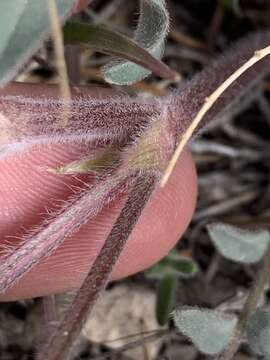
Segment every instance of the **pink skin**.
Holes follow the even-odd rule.
[[[83,153],[83,149],[79,147],[55,146],[54,148],[45,148],[37,153],[31,152],[0,164],[0,238],[3,244],[7,235],[9,243],[16,244],[16,238],[33,225],[39,223],[47,209],[51,209],[59,199],[64,200],[73,192],[68,185],[79,185],[79,180],[48,173],[44,170],[47,166],[52,167],[60,163],[74,160],[79,154]],[[139,271],[146,268],[166,254],[173,247],[188,225],[194,210],[196,199],[196,174],[194,165],[189,153],[185,152],[179,161],[177,168],[164,189],[158,189],[145,210],[126,247],[113,274],[113,280]],[[56,252],[32,270],[1,298],[1,300],[12,300],[55,293],[77,288],[81,283],[104,241],[118,213],[123,200],[119,199],[116,203],[103,210],[99,216],[82,227],[80,231],[67,240]]]
[[[15,244],[17,240],[11,237],[21,234],[32,225],[39,223],[47,209],[51,208],[59,199],[64,200],[73,192],[68,186],[80,183],[74,179],[46,173],[43,168],[47,166],[53,167],[60,162],[71,161],[84,151],[78,147],[55,146],[55,148],[45,149],[37,153],[34,151],[0,164],[0,187],[1,191],[0,206],[0,238],[4,243],[4,239],[8,234],[10,243]],[[185,152],[179,162],[177,168],[164,189],[158,189],[145,210],[139,222],[134,230],[113,274],[113,279],[123,277],[146,268],[166,254],[175,244],[186,228],[193,214],[196,200],[196,174],[194,165],[189,153]],[[90,266],[102,245],[117,215],[123,199],[103,210],[99,216],[82,227],[80,231],[67,240],[56,252],[37,266],[19,281],[17,285],[1,296],[1,300],[12,300],[61,292],[76,288],[80,285]]]
[[[61,163],[67,163],[85,154],[85,148],[79,145],[46,147],[37,152],[33,150],[22,155],[11,158],[0,163],[0,246],[7,243],[15,245],[18,237],[22,235],[24,231],[41,222],[47,209],[51,209],[58,203],[67,199],[72,193],[71,185],[80,185],[80,181],[71,177],[65,177],[49,173],[43,170],[47,167],[54,167]],[[113,273],[112,279],[118,279],[145,269],[168,253],[187,228],[194,211],[197,194],[197,181],[195,167],[189,152],[185,151],[180,159],[176,168],[169,181],[164,189],[157,189],[134,230],[125,248]],[[0,296],[0,300],[7,301],[51,294],[78,288],[83,280],[110,230],[118,214],[124,199],[120,199],[106,208],[93,220],[84,225],[79,232],[68,238],[60,248],[28,273],[12,288],[6,293]],[[77,10],[90,1],[80,1]],[[43,89],[50,95],[50,90]]]

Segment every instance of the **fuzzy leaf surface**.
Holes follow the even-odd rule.
[[[164,51],[164,43],[169,27],[169,15],[166,6],[166,2],[163,0],[141,0],[141,6],[140,15],[137,28],[135,32],[134,41],[144,48],[152,55],[157,58],[161,58]],[[104,77],[107,82],[122,85],[128,85],[139,81],[148,76],[150,72],[142,67],[128,61],[115,60],[108,66],[104,68]]]
[[[135,42],[124,35],[105,26],[86,23],[67,23],[63,30],[64,36],[64,40],[66,44],[78,44],[95,49],[97,51],[107,54],[120,57],[130,61],[133,67],[138,67],[149,73],[152,72],[161,77],[169,78],[173,80],[177,79],[178,75],[175,71],[172,70],[140,45]],[[127,74],[126,75],[122,71],[121,76],[131,76],[131,73]],[[109,81],[105,75],[105,80]],[[136,79],[131,82],[136,82]]]
[[[255,353],[259,355],[263,356],[267,359],[270,359],[270,308],[259,308],[249,317],[246,330],[247,334],[247,339],[250,346]]]
[[[4,85],[15,76],[17,72],[40,46],[42,41],[49,34],[51,25],[48,8],[48,2],[43,0],[1,0],[0,5],[0,85]],[[63,21],[70,13],[77,0],[55,0],[57,5],[59,15]]]
[[[175,323],[179,330],[191,340],[200,351],[206,354],[213,355],[222,352],[231,339],[236,322],[236,318],[230,318],[221,313],[212,310],[187,307],[175,311],[174,318]]]
[[[231,225],[220,223],[216,223],[207,226],[208,231],[211,238],[219,252],[227,259],[242,263],[250,264],[255,263],[261,260],[267,249],[269,245],[270,241],[270,235],[269,231],[263,229],[254,231],[239,228]]]

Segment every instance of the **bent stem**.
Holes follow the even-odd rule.
[[[244,331],[246,326],[247,321],[249,317],[253,312],[256,309],[257,305],[261,298],[264,291],[265,286],[269,280],[270,274],[270,247],[264,256],[262,268],[260,270],[256,281],[248,296],[245,304],[239,317],[238,322],[236,325],[233,336],[231,341],[223,353],[219,356],[218,360],[231,360],[237,351]]]
[[[109,277],[129,237],[153,191],[156,181],[157,175],[148,175],[144,179],[140,174],[136,177],[127,200],[119,216],[86,278],[76,296],[67,314],[58,328],[52,335],[47,343],[38,357],[39,360],[56,360],[65,359],[71,348],[74,341],[80,332],[87,317],[93,308],[100,293],[105,287],[109,279]]]
[[[27,144],[29,139],[40,142],[45,136],[46,144],[61,139],[62,143],[67,143],[67,139],[79,135],[82,142],[83,133],[89,136],[101,132],[107,134],[102,137],[102,146],[111,146],[114,138],[123,146],[123,158],[128,160],[132,154],[124,152],[124,145],[134,144],[135,138],[142,138],[142,144],[136,148],[136,141],[133,154],[141,167],[147,157],[144,151],[141,153],[140,149],[144,143],[144,136],[151,118],[164,114],[169,114],[173,136],[176,139],[188,129],[192,120],[201,109],[206,95],[212,92],[234,71],[242,58],[249,58],[256,48],[261,48],[270,42],[270,33],[268,32],[240,42],[236,48],[225,57],[220,58],[216,64],[196,77],[181,90],[174,93],[168,98],[144,103],[132,100],[124,96],[118,98],[92,99],[83,96],[73,103],[68,126],[59,130],[56,138],[54,124],[59,114],[59,101],[45,99],[35,100],[29,98],[0,96],[0,108],[4,108],[3,114],[15,120],[15,143],[19,144],[22,138]],[[98,214],[101,209],[121,193],[133,187],[127,203],[122,211],[94,265],[77,296],[70,313],[50,339],[41,356],[42,360],[62,360],[62,353],[67,352],[71,346],[71,342],[79,332],[86,314],[91,310],[100,292],[105,286],[113,267],[117,260],[154,186],[156,177],[152,175],[143,181],[138,179],[139,187],[133,183],[127,185],[126,180],[130,175],[128,162],[123,165],[125,172],[115,177],[109,170],[107,178],[85,189],[45,223],[35,231],[24,237],[20,247],[9,252],[0,265],[0,292],[4,292],[29,270],[59,246],[66,237],[76,232],[81,225]],[[267,63],[261,62],[242,77],[240,83],[241,87],[236,89],[234,83],[229,89],[226,98],[210,110],[205,118],[205,124],[209,122],[238,96],[246,92],[248,88],[270,68],[267,60]],[[21,113],[27,113],[29,118],[24,125],[21,121]],[[46,127],[46,135],[42,129]],[[138,193],[138,189],[142,191],[142,195]],[[166,118],[161,115],[160,120]]]
[[[220,97],[237,79],[258,62],[270,54],[270,46],[268,46],[263,49],[255,51],[254,55],[246,62],[240,67],[217,88],[210,96],[205,98],[205,102],[187,129],[183,134],[181,138],[180,142],[175,151],[172,157],[161,181],[161,187],[164,187],[168,180],[184,148],[205,115],[213,106]]]

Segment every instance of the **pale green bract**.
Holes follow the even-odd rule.
[[[228,259],[238,262],[247,264],[251,264],[260,261],[268,248],[270,243],[270,235],[269,231],[264,229],[254,230],[249,230],[238,228],[238,227],[222,223],[215,223],[207,226],[207,228],[210,236],[216,247],[221,254]]]
[[[209,355],[213,355],[222,352],[231,340],[235,326],[237,321],[236,317],[229,317],[223,314],[213,310],[203,309],[188,307],[184,307],[174,312],[174,320],[177,327],[184,335],[188,337],[201,352]]]
[[[42,40],[49,34],[51,25],[48,8],[48,0],[1,0],[0,3],[0,85],[2,86],[14,78],[18,71],[23,65],[41,45]],[[77,0],[55,0],[57,5],[59,15],[62,20],[67,17]]]
[[[166,6],[166,2],[163,0],[141,0],[141,9],[138,23],[133,40],[140,45],[152,55],[157,58],[161,58],[164,51],[164,43],[169,27],[169,15]],[[105,80],[110,83],[121,85],[129,85],[143,79],[149,75],[150,71],[129,61],[116,60],[104,68],[103,75]]]

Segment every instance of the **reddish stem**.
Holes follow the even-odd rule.
[[[86,318],[93,308],[100,293],[105,287],[111,273],[130,235],[140,216],[142,211],[150,196],[154,188],[156,181],[156,175],[146,175],[146,178],[138,177],[134,182],[126,203],[100,252],[77,295],[71,306],[70,310],[58,328],[51,336],[46,346],[38,357],[39,360],[56,360],[65,359],[65,356],[69,351],[73,342],[79,333]]]

